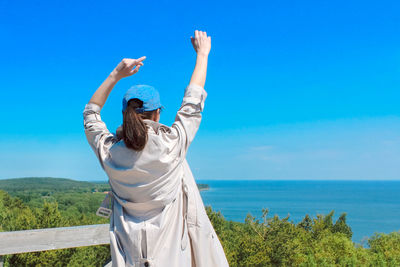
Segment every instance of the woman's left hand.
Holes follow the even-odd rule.
[[[145,55],[142,58],[136,59],[124,58],[117,66],[113,71],[113,74],[118,80],[132,75],[138,72],[140,68],[140,67],[144,65],[142,61],[146,59]]]

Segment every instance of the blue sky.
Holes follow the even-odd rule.
[[[400,179],[400,18],[400,3],[396,1],[205,1],[198,2],[142,1],[0,1],[1,52],[0,57],[1,89],[0,107],[1,129],[0,178],[35,176],[65,177],[83,180],[106,180],[105,176],[85,139],[82,126],[82,110],[92,94],[123,57],[148,57],[139,73],[118,83],[101,113],[111,132],[121,123],[121,97],[132,84],[151,84],[159,90],[165,110],[160,122],[171,125],[194,66],[195,54],[189,40],[195,29],[206,31],[213,38],[206,87],[208,93],[201,127],[189,151],[188,160],[197,179],[370,179],[387,180]]]

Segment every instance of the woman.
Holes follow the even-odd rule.
[[[201,120],[201,114],[207,94],[204,88],[206,76],[208,56],[211,48],[211,38],[204,32],[195,30],[195,37],[190,39],[197,54],[196,64],[190,82],[185,91],[181,107],[177,113],[175,121],[171,127],[159,123],[161,105],[158,93],[153,87],[145,85],[137,85],[128,90],[123,99],[123,126],[116,134],[110,133],[100,116],[100,111],[112,89],[119,80],[137,73],[146,57],[135,59],[123,59],[96,91],[84,110],[84,126],[87,139],[108,176],[112,191],[112,212],[110,222],[110,233],[112,266],[154,266],[179,267],[192,266],[201,267],[228,266],[222,246],[207,216],[198,190],[192,174],[185,158],[187,150],[197,131]]]

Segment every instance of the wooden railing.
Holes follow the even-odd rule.
[[[0,232],[0,267],[3,267],[2,255],[16,254],[21,253],[43,251],[49,250],[70,248],[88,246],[108,244],[110,243],[109,230],[109,224],[99,224],[97,225],[89,225],[69,227],[53,228],[5,232]]]

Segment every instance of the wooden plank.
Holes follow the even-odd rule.
[[[20,253],[41,251],[67,248],[88,246],[106,244],[110,244],[109,229],[109,224],[100,224],[96,225],[90,225],[70,227],[55,228],[51,228],[32,230],[5,232],[0,232],[0,255],[16,254]]]

